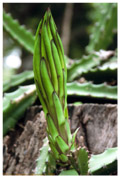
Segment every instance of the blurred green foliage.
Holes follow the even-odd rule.
[[[73,14],[71,27],[71,31],[69,48],[68,57],[74,59],[74,58],[78,59],[80,58],[84,55],[82,54],[87,54],[86,47],[89,43],[90,42],[89,37],[92,32],[94,32],[96,22],[100,20],[102,15],[111,4],[109,3],[73,3]],[[47,8],[50,7],[56,24],[60,35],[61,37],[62,29],[62,24],[64,17],[64,12],[66,7],[66,3],[3,3],[3,8],[6,12],[11,14],[13,18],[13,19],[17,19],[19,21],[20,25],[25,25],[25,28],[30,30],[34,36],[39,22]],[[4,56],[8,55],[9,51],[14,50],[15,46],[19,47],[22,52],[21,58],[22,62],[22,66],[18,69],[13,72],[19,73],[25,70],[33,69],[32,68],[32,55],[22,47],[18,45],[19,44],[15,41],[4,31],[3,46],[3,52]],[[111,50],[109,49],[115,50],[117,47],[117,31],[116,31],[113,37],[112,42],[106,49],[107,50]],[[9,77],[5,77],[7,76],[4,71],[4,79],[6,80],[10,78],[10,74]],[[9,69],[9,68],[7,68],[7,74]],[[10,71],[9,73],[12,74]],[[116,21],[117,23],[117,18]]]
[[[96,21],[100,19],[101,14],[106,8],[109,4],[110,3],[74,3],[73,14],[71,32],[70,47],[68,56],[71,58],[80,58],[85,52],[85,48],[89,42],[89,38],[90,26],[93,26]],[[59,32],[61,35],[62,23],[64,16],[64,12],[66,4],[66,3],[16,3],[4,3],[3,6],[6,12],[10,12],[14,19],[18,19],[18,20],[22,26],[24,23],[29,30],[30,28],[34,35],[39,21],[42,17],[47,8],[50,7],[55,21]],[[113,42],[114,45],[113,45],[111,49],[115,49],[117,46],[117,42],[116,37]]]

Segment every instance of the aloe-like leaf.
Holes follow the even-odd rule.
[[[64,170],[58,175],[63,176],[72,175],[70,176],[75,175],[75,176],[79,175],[77,171],[75,169],[72,169],[68,170]]]
[[[101,61],[100,60],[100,59],[97,55],[93,54],[92,54],[88,56],[83,56],[81,59],[77,60],[68,68],[68,72],[67,81],[70,82],[77,78],[78,77],[84,72],[86,72],[92,68],[93,67],[95,67],[99,65]]]
[[[91,82],[81,84],[77,82],[70,82],[72,83],[67,83],[67,93],[68,97],[76,95],[79,96],[91,97],[100,98],[105,98],[110,99],[117,100],[117,86],[111,86],[104,84],[106,83],[100,84],[95,84],[89,83]],[[28,86],[29,88],[29,85]]]
[[[14,40],[15,40],[27,50],[33,54],[34,46],[34,38],[33,34],[29,31],[23,26],[21,26],[17,20],[14,20],[12,16],[4,11],[3,12],[3,26],[5,30],[9,33]]]
[[[102,153],[97,155],[92,155],[89,161],[89,172],[90,174],[99,175],[107,175],[117,171],[117,154],[118,148],[116,147],[114,148],[110,148],[106,150]]]
[[[117,100],[117,86],[110,86],[104,83],[100,84],[93,84],[89,82],[90,83],[85,83],[81,84],[77,82],[71,82],[73,83],[68,83],[67,86],[67,92],[69,96],[72,95],[82,96],[86,96],[98,98],[105,98],[115,100]]]
[[[22,85],[23,87],[23,85],[32,84],[34,83],[34,75],[33,71],[25,71],[19,74],[13,75],[10,80],[3,83],[3,92],[10,91],[17,89],[18,86]]]
[[[42,141],[44,142],[43,145],[40,150],[40,156],[38,157],[36,166],[35,173],[37,175],[41,175],[45,172],[46,168],[46,163],[48,159],[49,153],[48,154],[49,146],[47,137]]]
[[[91,52],[95,50],[97,51],[101,49],[107,49],[107,48],[111,43],[113,39],[114,35],[115,33],[116,35],[117,27],[117,3],[108,3],[106,4],[108,5],[104,6],[104,10],[100,11],[100,9],[98,8],[101,13],[100,14],[99,18],[98,18],[96,23],[93,27],[91,31],[92,31],[90,37],[90,41],[86,49],[87,49],[88,52]]]
[[[110,66],[104,65],[100,67],[91,69],[88,71],[82,73],[81,77],[83,77],[87,80],[95,81],[93,82],[95,83],[101,83],[105,81],[109,82],[114,80],[117,81],[117,66],[113,64],[109,65],[111,64],[108,65]]]
[[[35,85],[28,85],[30,86],[18,87],[20,88],[15,91],[10,93],[5,93],[3,100],[3,135],[6,135],[8,131],[12,128],[14,128],[19,119],[22,117],[26,109],[35,102],[36,98],[36,90]]]
[[[78,151],[77,156],[77,160],[79,171],[80,171],[80,175],[87,175],[88,173],[88,152],[84,149],[86,148],[80,148]]]

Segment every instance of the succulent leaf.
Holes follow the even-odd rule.
[[[115,171],[117,171],[117,151],[118,151],[117,147],[113,148],[109,148],[102,153],[97,155],[92,155],[89,161],[89,172],[90,174],[99,175],[107,175]]]
[[[103,66],[91,69],[88,71],[83,72],[81,75],[81,77],[83,77],[87,80],[91,80],[95,82],[93,83],[99,84],[97,83],[101,83],[105,81],[106,81],[110,82],[115,80],[116,82],[117,80],[117,66],[113,64],[114,65],[109,66],[111,65],[107,66],[105,66],[107,65]]]
[[[99,56],[94,54],[90,54],[92,55],[84,56],[80,59],[75,61],[68,69],[68,72],[67,81],[70,82],[79,77],[83,72],[87,72],[88,71],[93,67],[94,67],[98,66],[101,62]]]
[[[90,36],[90,41],[86,49],[88,53],[89,52],[93,52],[94,50],[97,51],[101,49],[107,49],[107,48],[111,43],[115,34],[116,34],[115,31],[117,31],[117,3],[106,3],[106,6],[104,6],[104,10],[103,13],[100,13],[100,14],[99,18],[96,23],[93,27],[91,31],[92,31],[92,34]],[[101,11],[99,7],[96,7],[97,10],[98,8],[100,12],[101,12]],[[103,9],[103,4],[102,6],[102,11]]]
[[[100,84],[96,84],[98,85],[94,84],[90,83],[91,82],[81,84],[77,82],[71,82],[73,83],[68,83],[67,85],[67,89],[68,95],[86,96],[100,98],[105,98],[115,100],[117,100],[117,86],[110,86],[104,83]]]
[[[71,175],[69,176],[75,175],[75,176],[79,175],[75,169],[71,169],[69,170],[64,170],[58,175],[62,176],[66,176]]]
[[[5,136],[10,129],[15,127],[16,124],[21,117],[24,113],[27,108],[35,102],[36,98],[36,90],[35,85],[30,85],[28,86],[20,87],[20,88],[13,92],[9,93],[5,93],[3,100],[3,135]]]
[[[80,148],[77,152],[77,158],[78,166],[80,173],[80,175],[87,175],[88,173],[88,152],[84,149],[86,148]]]
[[[32,53],[33,53],[34,47],[34,38],[33,34],[24,27],[20,25],[18,21],[14,20],[10,14],[7,14],[4,10],[3,12],[3,26],[4,28],[12,37],[14,39],[27,50]]]
[[[22,72],[23,73],[13,75],[10,80],[3,83],[3,92],[16,90],[18,88],[16,87],[20,85],[24,86],[22,85],[33,84],[34,82],[34,75],[33,71],[26,71]]]

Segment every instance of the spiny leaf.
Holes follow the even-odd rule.
[[[87,57],[88,59],[83,60],[83,62],[81,66],[81,71],[77,76],[77,78],[81,76],[81,77],[85,77],[88,80],[94,80],[95,83],[101,83],[105,81],[112,81],[112,79],[118,80],[117,79],[117,53],[115,53],[115,55],[108,60],[106,60],[99,68],[99,66],[95,68],[91,68],[86,70],[84,70],[85,64],[86,66],[85,61],[90,59]],[[34,75],[33,71],[26,71],[19,74],[16,74],[12,76],[11,80],[7,81],[8,82],[3,83],[3,91],[12,91],[16,89],[20,85],[33,84],[34,82]],[[82,59],[80,63],[80,61],[75,62],[75,64],[71,64],[73,65],[70,67],[68,67],[68,71],[72,71],[72,68],[74,71],[74,66],[76,69],[77,62],[79,65],[82,61]],[[78,70],[77,68],[76,72]]]
[[[20,88],[13,92],[9,93],[5,93],[3,100],[3,135],[4,135],[12,128],[14,128],[17,122],[23,115],[26,109],[35,102],[36,96],[36,90],[35,85],[31,85],[27,86],[21,87]]]
[[[48,153],[49,155],[48,151],[49,147],[47,136],[44,140],[44,143],[41,149],[40,150],[40,155],[38,159],[37,158],[37,163],[35,171],[36,176],[37,175],[42,175],[44,172],[46,168],[46,162],[48,158]]]
[[[81,175],[87,175],[88,173],[88,155],[87,151],[83,148],[80,148],[78,151],[77,155],[77,159],[79,170]]]
[[[70,82],[77,78],[78,77],[84,72],[86,72],[91,69],[91,68],[99,65],[101,61],[100,60],[98,56],[94,54],[92,54],[88,56],[83,56],[83,58],[81,58],[81,59],[74,62],[68,69],[68,76],[67,81]]]
[[[3,13],[3,24],[4,28],[12,37],[14,39],[27,50],[32,53],[33,53],[34,47],[34,37],[32,33],[30,31],[26,30],[26,28],[25,27],[20,25],[18,21],[14,20],[10,14],[7,14],[4,10]]]
[[[99,98],[104,98],[116,100],[117,98],[117,86],[111,86],[104,84],[106,83],[100,84],[96,84],[98,85],[94,84],[90,83],[91,82],[81,84],[77,82],[70,82],[72,83],[67,83],[67,95],[70,96],[74,95],[81,96],[89,97],[87,96]]]
[[[110,86],[104,83],[96,85],[97,84],[93,84],[89,82],[90,83],[85,83],[81,84],[77,82],[71,82],[73,83],[68,83],[67,86],[67,91],[68,95],[86,96],[88,96],[98,98],[105,98],[110,99],[117,100],[117,86]]]
[[[117,66],[111,65],[112,66],[108,65],[110,66],[102,66],[97,68],[91,69],[88,71],[82,73],[81,77],[83,77],[87,80],[95,81],[93,82],[96,83],[96,84],[99,83],[106,81],[110,81],[108,82],[115,80],[117,81]]]
[[[32,84],[34,83],[34,75],[33,71],[25,71],[19,74],[13,75],[9,81],[3,83],[3,92],[10,91],[17,89],[17,86],[21,85]]]
[[[101,13],[100,14],[99,18],[98,18],[96,23],[93,27],[90,37],[90,41],[86,49],[87,49],[87,51],[91,53],[92,52],[95,50],[97,51],[101,49],[107,49],[107,48],[111,43],[113,39],[113,37],[115,33],[116,30],[117,32],[117,3],[107,3],[106,7],[105,5],[104,7],[104,11],[101,12],[100,9],[101,8],[97,8]]]
[[[110,148],[106,150],[102,153],[97,155],[92,155],[89,161],[89,173],[96,175],[107,175],[115,171],[117,171],[117,154],[118,148],[116,147],[114,148]]]

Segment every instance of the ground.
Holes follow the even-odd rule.
[[[41,106],[31,106],[26,112],[24,117],[20,120],[15,129],[10,131],[4,138],[4,146],[3,153],[4,151],[3,165],[3,169],[4,174],[11,175],[27,175],[34,174],[36,164],[36,160],[39,155],[39,150],[43,143],[43,139],[45,138],[46,134],[46,123],[43,112]],[[117,147],[117,104],[84,104],[76,106],[72,104],[68,106],[68,107],[71,130],[73,133],[78,127],[79,129],[76,140],[79,146],[86,146],[90,154],[98,154],[103,152],[106,148]]]

